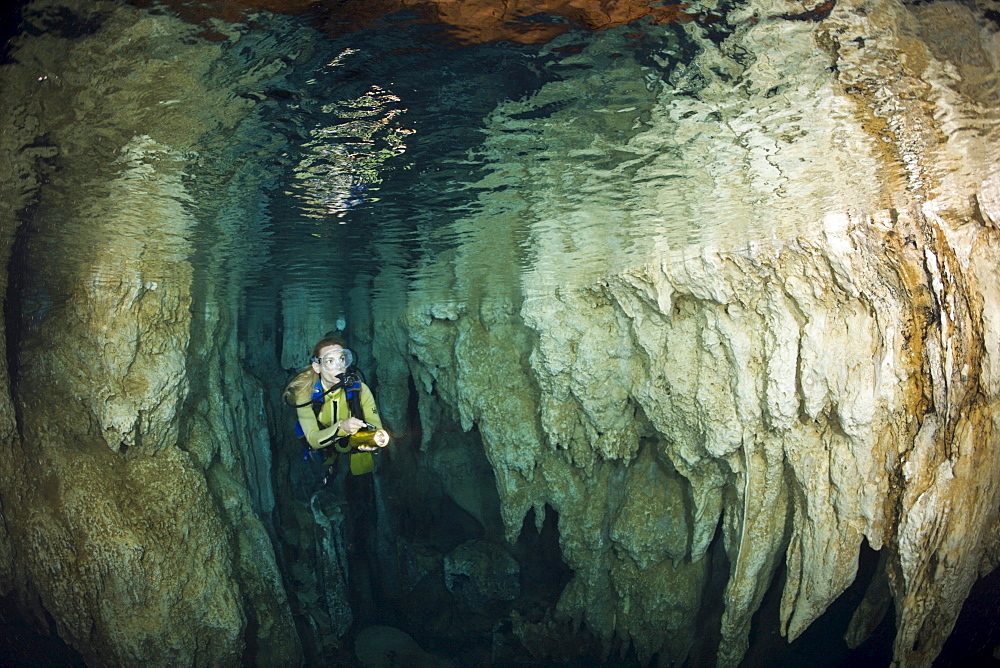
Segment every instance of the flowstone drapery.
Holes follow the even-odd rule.
[[[260,134],[231,149],[227,140],[255,121],[256,105],[242,96],[287,67],[265,42],[245,40],[243,56],[271,60],[248,72],[234,52],[195,37],[196,29],[168,17],[110,3],[67,3],[26,7],[25,20],[42,34],[21,41],[4,73],[4,249],[18,237],[10,265],[6,334],[15,366],[0,403],[9,419],[2,454],[4,595],[15,593],[22,605],[54,620],[54,631],[92,665],[234,664],[248,658],[270,666],[295,661],[302,653],[266,522],[274,506],[264,390],[243,372],[234,324],[240,308],[239,276],[252,269],[252,255],[228,254],[250,241],[253,224],[245,218],[260,190],[273,186],[265,169],[232,159],[239,151],[262,150],[272,137]],[[196,230],[214,229],[216,244],[201,248],[198,267],[194,264]],[[226,71],[241,71],[239,78],[217,79]],[[191,178],[199,169],[209,183]],[[231,198],[229,188],[249,196]]]
[[[890,591],[896,618],[895,659],[903,665],[927,665],[939,652],[976,577],[995,567],[998,493],[995,368],[997,255],[996,27],[973,9],[951,3],[916,8],[839,2],[823,20],[789,19],[791,5],[748,6],[728,18],[737,29],[716,47],[707,40],[691,63],[668,65],[670,85],[628,88],[649,70],[621,56],[597,84],[585,72],[608,54],[584,48],[576,62],[583,74],[544,86],[535,96],[497,109],[483,157],[495,169],[480,186],[505,188],[481,195],[489,223],[472,217],[456,224],[468,241],[451,259],[448,279],[429,278],[413,292],[393,351],[407,354],[421,404],[446,402],[463,425],[478,427],[497,476],[508,533],[516,534],[528,509],[558,511],[562,553],[575,574],[558,604],[561,615],[586,623],[610,643],[617,637],[634,643],[639,655],[682,660],[691,648],[696,612],[713,597],[707,589],[708,548],[719,534],[729,563],[718,662],[734,666],[745,653],[751,620],[780,566],[786,569],[780,612],[782,634],[794,640],[854,581],[862,542],[883,553],[880,569],[850,628],[848,642],[856,647],[879,622]],[[690,239],[658,233],[658,221],[689,217]],[[639,124],[622,126],[615,111],[627,109],[645,108]],[[667,171],[678,177],[675,190],[643,186]],[[616,188],[629,205],[610,210],[598,196]],[[619,248],[631,249],[632,268],[613,267]],[[533,109],[547,109],[544,127],[525,121]]]

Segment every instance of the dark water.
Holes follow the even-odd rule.
[[[447,49],[430,41],[426,29],[402,23],[325,42],[316,69],[305,68],[294,101],[274,105],[274,122],[301,129],[287,138],[295,150],[290,186],[269,205],[274,219],[273,267],[289,281],[328,271],[338,282],[395,268],[403,274],[416,275],[463,241],[455,222],[463,217],[480,215],[485,204],[478,198],[484,187],[477,185],[489,167],[475,153],[483,140],[482,122],[500,99],[515,99],[531,93],[547,60],[525,48],[507,44]]]

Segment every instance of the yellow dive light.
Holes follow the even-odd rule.
[[[350,436],[349,443],[352,448],[365,447],[374,447],[383,448],[389,444],[390,437],[387,431],[383,429],[368,429],[361,430]]]

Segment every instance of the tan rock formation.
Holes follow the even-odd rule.
[[[239,285],[198,276],[190,260],[200,214],[219,225],[219,246],[225,246],[226,222],[212,207],[209,190],[188,179],[201,143],[232,129],[254,110],[251,101],[234,95],[286,66],[275,59],[225,87],[212,71],[224,54],[217,45],[190,39],[193,29],[168,18],[111,3],[65,3],[26,7],[28,21],[66,20],[86,33],[71,41],[56,27],[19,45],[14,52],[19,64],[4,71],[5,111],[4,246],[7,250],[24,207],[33,206],[30,231],[13,267],[23,289],[14,340],[19,341],[16,398],[4,394],[2,577],[4,592],[17,591],[24,602],[44,605],[60,636],[94,665],[219,665],[257,659],[267,665],[296,664],[301,652],[268,533],[262,521],[273,506],[257,479],[268,480],[270,443],[263,415],[263,393],[233,368],[237,350],[232,322],[240,303],[226,291]],[[219,171],[221,177],[256,184],[260,175],[232,163]]]
[[[608,66],[613,39],[589,46],[576,59],[581,66],[602,62],[602,77],[570,76],[497,111],[483,158],[494,168],[482,195],[483,216],[456,225],[468,242],[446,261],[450,267],[412,291],[397,346],[409,358],[421,405],[446,402],[464,428],[478,427],[496,473],[508,534],[517,534],[528,508],[558,510],[562,551],[574,574],[558,610],[603,636],[633,642],[640,656],[682,660],[690,648],[694,616],[705,597],[706,550],[720,531],[730,565],[718,662],[735,666],[746,650],[750,621],[781,563],[788,569],[781,602],[781,631],[794,640],[854,581],[861,541],[883,552],[883,571],[896,611],[895,658],[900,665],[928,665],[940,650],[976,577],[995,567],[998,496],[995,371],[997,255],[998,33],[980,11],[951,2],[922,8],[840,2],[823,21],[793,21],[793,3],[757,3],[728,18],[738,28],[717,48],[706,40],[694,62],[680,65],[663,55],[664,75],[623,57]],[[854,621],[848,642],[859,644],[885,611],[880,575]],[[517,119],[558,100],[544,124]],[[703,28],[688,25],[688,36],[698,41]]]

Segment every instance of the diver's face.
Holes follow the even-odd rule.
[[[331,345],[320,350],[319,357],[320,362],[313,362],[312,365],[315,372],[319,374],[325,386],[329,387],[340,382],[338,376],[346,371],[346,355],[344,349],[339,345]]]

